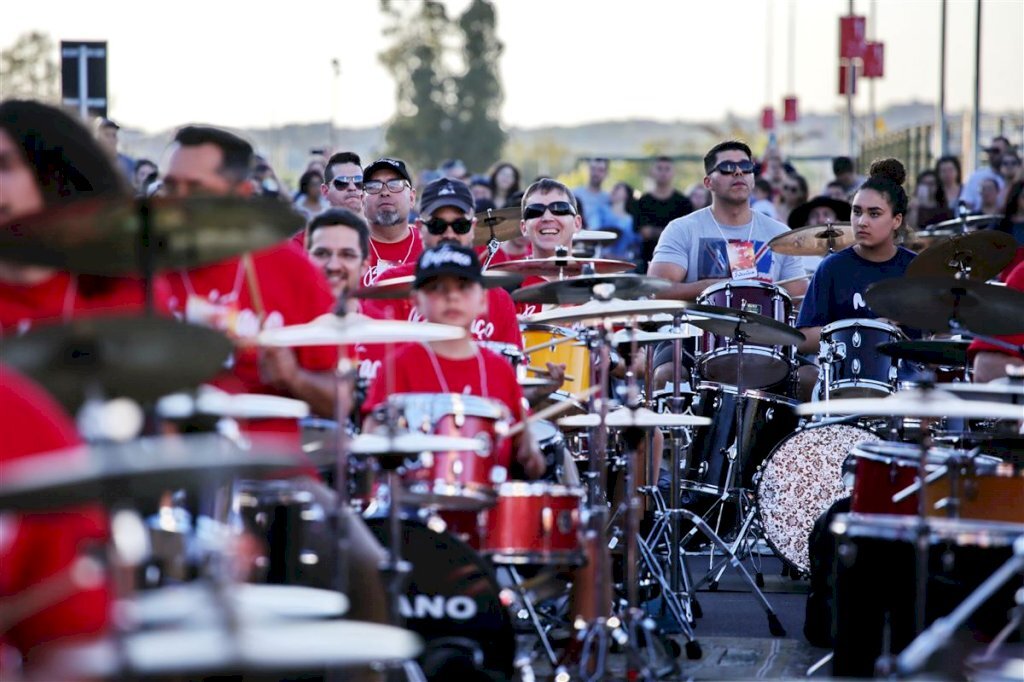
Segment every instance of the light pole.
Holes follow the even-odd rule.
[[[332,82],[331,110],[329,124],[329,133],[330,153],[335,152],[335,125],[340,75],[340,60],[334,57],[331,61],[333,75]]]

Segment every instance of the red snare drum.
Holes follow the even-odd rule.
[[[390,396],[388,403],[394,405],[399,413],[399,429],[450,436],[478,438],[484,446],[479,452],[455,452],[423,453],[416,464],[409,466],[402,476],[407,488],[403,495],[408,502],[430,505],[443,509],[479,509],[494,503],[495,485],[504,482],[511,459],[510,442],[504,437],[508,427],[509,415],[506,406],[498,401],[463,394],[423,394],[409,393]],[[378,410],[386,410],[388,405],[384,405]]]
[[[509,564],[579,565],[583,563],[581,535],[581,515],[582,489],[547,483],[509,482],[499,486],[497,502],[494,507],[481,512],[481,525],[484,529],[480,552],[490,555],[494,563]]]
[[[698,304],[731,308],[766,316],[784,324],[788,324],[792,308],[789,293],[774,284],[753,280],[740,280],[719,283],[706,288],[696,300]],[[743,363],[744,383],[745,388],[764,388],[782,381],[787,375],[791,366],[791,350],[780,346],[761,346],[745,343]],[[700,354],[697,360],[697,368],[703,380],[737,386],[738,354],[736,345],[732,340],[705,331],[698,344]]]

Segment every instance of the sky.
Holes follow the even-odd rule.
[[[719,120],[727,113],[751,116],[790,93],[798,95],[801,111],[832,112],[846,107],[836,92],[839,15],[846,14],[851,0],[627,0],[496,0],[499,37],[504,44],[501,71],[505,94],[502,120],[507,127],[532,127],[639,118],[663,120]],[[28,30],[43,30],[55,40],[107,40],[109,49],[109,115],[123,125],[155,132],[193,121],[235,127],[272,127],[290,123],[334,121],[339,128],[383,125],[394,112],[395,85],[376,55],[386,44],[378,0],[338,0],[296,4],[264,1],[186,0],[152,4],[53,0],[33,3],[18,2],[0,24],[0,45],[7,46]],[[939,90],[940,0],[852,0],[855,13],[869,16],[868,37],[885,43],[886,75],[875,86],[876,106],[913,101],[935,102]],[[982,0],[981,104],[986,111],[1024,112],[1024,0]],[[969,109],[973,98],[975,0],[947,0],[947,110]],[[449,15],[458,15],[469,0],[448,0]],[[866,112],[869,102],[866,86],[858,94],[856,108]],[[336,83],[331,61],[338,58],[341,68]]]

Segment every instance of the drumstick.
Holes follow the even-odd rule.
[[[506,435],[511,438],[516,436],[523,432],[531,423],[547,419],[560,414],[575,406],[574,402],[582,402],[588,399],[598,391],[600,387],[591,387],[591,388],[571,396],[573,400],[569,400],[557,402],[529,416],[511,427]]]
[[[524,349],[523,353],[526,355],[542,350],[545,348],[554,346],[573,341],[580,341],[576,336],[567,336],[560,339],[547,341],[543,343]]]
[[[810,275],[801,275],[803,276],[798,276],[776,281],[773,283],[776,285],[782,285],[808,279],[810,278]]]
[[[549,376],[551,375],[551,371],[545,368],[538,367],[534,366],[527,366],[527,370],[535,373],[544,375]],[[564,380],[569,381],[575,381],[575,377],[568,374],[564,376]]]
[[[245,252],[242,257],[242,262],[245,272],[246,280],[254,310],[261,324],[265,321],[266,315],[260,288],[253,261],[249,252]]]

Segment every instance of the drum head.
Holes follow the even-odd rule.
[[[758,511],[768,543],[783,560],[805,574],[810,570],[808,539],[815,520],[838,499],[849,494],[842,477],[842,466],[850,451],[861,441],[878,439],[877,435],[867,429],[846,424],[824,424],[797,431],[784,439],[774,450],[761,470],[756,495]]]

